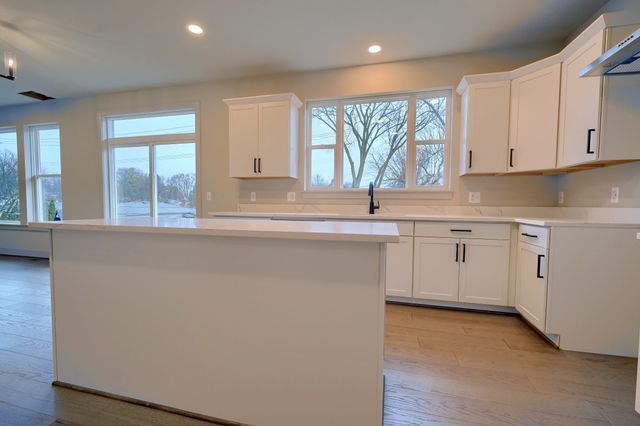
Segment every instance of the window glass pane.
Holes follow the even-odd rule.
[[[157,200],[157,216],[195,217],[196,211],[195,205],[196,193],[196,156],[195,143],[160,145],[155,146],[155,157]]]
[[[129,118],[115,118],[111,120],[113,127],[113,134],[109,137],[128,137],[154,135],[195,133],[195,113],[189,112],[169,115],[151,116],[133,116]]]
[[[18,160],[17,149],[17,134],[15,128],[5,128],[0,130],[0,221],[19,221],[20,217],[19,202]]]
[[[311,141],[312,145],[321,145],[336,144],[336,106],[320,106],[318,107],[313,107],[311,111],[312,118],[311,127]]]
[[[417,186],[429,186],[442,187],[444,183],[445,153],[445,148],[444,144],[424,144],[416,146],[416,164],[417,166],[416,181]]]
[[[416,104],[416,140],[442,140],[446,138],[446,111],[447,107],[446,103],[447,97],[436,97],[434,98],[417,99]]]
[[[53,128],[36,128],[39,153],[39,174],[61,174],[60,153],[60,138],[59,127]]]
[[[312,149],[311,170],[311,186],[319,188],[322,187],[331,187],[334,183],[334,149]]]
[[[149,169],[149,149],[146,145],[141,147],[122,147],[114,148],[113,153],[116,186],[115,191],[117,217],[142,216],[150,216],[150,192]]]
[[[366,188],[372,181],[375,187],[390,188],[405,188],[405,184],[408,101],[402,100],[349,104],[344,104],[344,141],[343,164],[343,187],[348,188]]]
[[[49,221],[63,220],[62,199],[62,192],[61,177],[45,177],[38,179],[39,207],[40,205],[40,220]]]

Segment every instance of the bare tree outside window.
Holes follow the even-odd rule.
[[[377,188],[407,188],[407,153],[409,104],[412,98],[403,98],[367,102],[343,103],[342,173],[342,187],[347,188],[365,188],[371,181]],[[445,143],[447,128],[447,96],[415,98],[415,130],[416,158],[416,186],[443,186],[446,162],[445,153]],[[324,162],[316,159],[326,147],[315,146],[312,148],[325,148],[312,150],[311,187],[333,186],[333,179],[328,179],[327,175],[333,175],[333,154]],[[336,105],[320,106],[311,108],[311,119],[337,135]],[[312,144],[316,144],[312,128]],[[330,145],[328,148],[332,154],[333,150]]]

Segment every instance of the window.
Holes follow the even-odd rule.
[[[308,104],[307,176],[306,187],[311,190],[345,190],[367,188],[371,181],[376,188],[396,190],[423,190],[440,191],[448,189],[450,138],[450,106],[451,92],[447,90],[401,95],[393,95],[370,98],[314,102]]]
[[[106,176],[109,210],[111,217],[157,216],[168,217],[196,217],[196,115],[194,110],[181,110],[143,114],[110,116],[104,118],[105,141],[107,153]]]
[[[60,133],[58,124],[45,124],[27,126],[30,145],[30,154],[31,186],[35,220],[42,221],[62,220],[63,216],[60,144]]]
[[[17,133],[15,127],[0,127],[0,222],[19,222],[20,218],[19,172],[18,163],[18,156]]]

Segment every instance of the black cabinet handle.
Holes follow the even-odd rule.
[[[539,278],[543,278],[545,277],[541,275],[541,260],[546,256],[544,255],[538,255],[537,262],[537,268],[536,277]]]
[[[450,232],[461,232],[470,233],[473,231],[470,229],[450,229]]]
[[[466,260],[466,244],[464,243],[463,242],[462,247],[463,247],[462,260],[463,264]]]
[[[256,164],[257,159],[255,158],[254,157],[253,164],[253,169],[254,173],[257,173]]]
[[[592,150],[591,145],[592,134],[596,132],[594,131],[597,129],[588,129],[587,138],[587,144],[586,153],[589,154],[593,154],[596,152]]]
[[[469,150],[469,163],[468,168],[470,169],[472,168],[472,164],[473,154],[472,150]]]
[[[456,262],[460,261],[459,260],[459,243],[456,243],[455,261]]]
[[[258,173],[261,173],[261,158],[258,158]]]
[[[538,238],[538,236],[536,235],[526,233],[522,233],[521,235],[532,238]]]
[[[514,167],[513,160],[513,155],[515,150],[514,148],[510,148],[509,161],[509,165],[510,167]]]

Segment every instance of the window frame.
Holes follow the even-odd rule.
[[[155,158],[155,147],[161,145],[192,143],[195,145],[195,172],[196,176],[195,191],[195,201],[196,217],[201,217],[200,176],[200,116],[199,105],[167,109],[135,111],[124,113],[100,113],[100,120],[102,132],[103,158],[103,170],[104,212],[105,218],[117,218],[117,208],[116,177],[114,155],[115,148],[122,147],[147,147],[149,151],[149,182],[150,218],[157,218],[157,193],[155,173],[156,169]],[[182,113],[193,113],[195,121],[194,132],[190,133],[178,133],[124,137],[113,137],[113,120],[122,119],[170,116]]]
[[[407,135],[407,154],[406,177],[407,185],[403,188],[376,188],[376,192],[390,194],[407,194],[412,193],[445,195],[451,193],[451,169],[453,150],[452,142],[453,104],[453,89],[449,87],[406,92],[392,92],[350,97],[343,97],[309,100],[305,101],[305,174],[304,191],[309,196],[326,194],[331,195],[346,195],[366,192],[368,188],[342,188],[344,175],[343,164],[344,140],[344,106],[358,103],[383,102],[402,100],[408,100]],[[312,172],[312,154],[315,149],[330,149],[332,145],[312,145],[312,119],[311,112],[314,107],[336,105],[336,142],[333,146],[334,152],[334,182],[332,187],[315,187],[311,186]],[[416,104],[418,99],[436,98],[445,97],[447,102],[446,109],[445,138],[441,140],[416,140],[415,133]],[[427,144],[444,144],[445,162],[443,176],[443,186],[418,186],[416,182],[417,168],[416,159],[416,146]]]
[[[16,136],[16,147],[18,166],[18,182],[19,208],[20,220],[15,221],[5,220],[0,220],[0,227],[7,226],[22,226],[27,224],[28,222],[26,203],[25,185],[24,184],[25,180],[24,175],[25,171],[23,157],[24,159],[23,139],[22,141],[21,127],[16,123],[0,123],[0,132],[3,133],[7,130],[15,132]]]
[[[60,178],[61,184],[61,198],[63,193],[62,178],[62,172],[63,168],[62,159],[62,144],[61,127],[59,122],[49,122],[45,123],[31,124],[25,126],[25,133],[28,140],[28,144],[29,184],[28,195],[31,208],[31,213],[30,220],[38,222],[46,221],[43,215],[44,211],[43,206],[40,205],[41,179],[52,178]],[[58,129],[59,136],[60,158],[60,173],[40,173],[40,140],[38,132],[41,130],[50,130],[53,129]],[[64,210],[64,201],[62,201]]]

